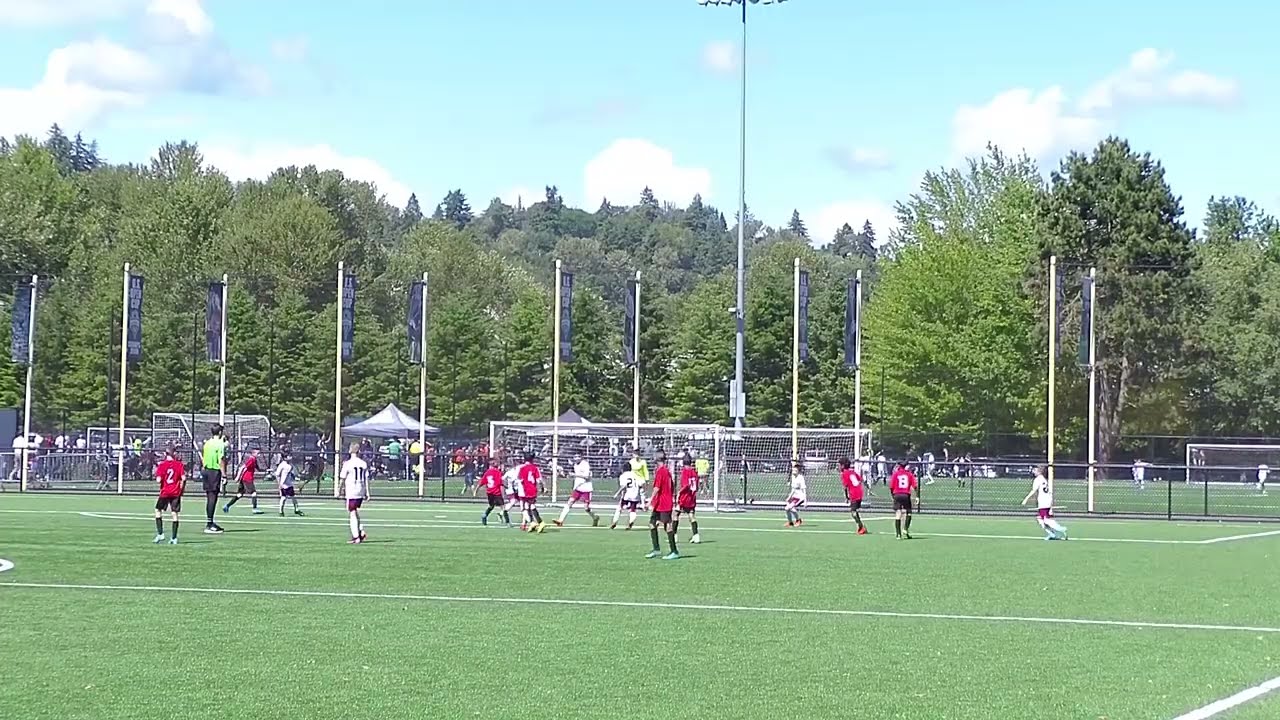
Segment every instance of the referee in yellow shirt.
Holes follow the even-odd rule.
[[[202,474],[201,472],[202,484],[206,497],[206,513],[207,523],[204,532],[208,534],[220,534],[225,531],[215,523],[214,518],[218,503],[218,497],[226,467],[226,454],[227,444],[223,436],[224,430],[221,425],[215,425],[212,429],[210,438],[203,442],[201,452]]]

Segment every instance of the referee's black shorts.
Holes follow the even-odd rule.
[[[205,493],[216,493],[220,492],[222,480],[222,470],[206,468],[202,470],[202,486]]]

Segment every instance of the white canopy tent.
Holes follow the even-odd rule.
[[[383,410],[364,420],[343,427],[343,434],[359,437],[378,438],[417,438],[420,428],[428,435],[439,434],[439,428],[429,425],[420,425],[416,419],[407,415],[393,404],[389,404]]]

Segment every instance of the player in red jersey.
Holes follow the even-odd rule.
[[[663,559],[674,560],[679,558],[674,528],[672,524],[672,513],[674,502],[674,484],[671,472],[667,465],[665,452],[659,451],[655,459],[656,468],[653,480],[653,488],[649,501],[651,513],[650,522],[650,532],[652,543],[652,551],[645,557],[654,558],[662,556],[659,541],[658,529],[660,524],[665,529],[668,539],[670,551]]]
[[[537,507],[537,498],[542,486],[542,478],[540,470],[534,462],[535,456],[531,453],[526,453],[524,464],[520,466],[518,472],[519,490],[524,510],[528,515],[532,524],[527,527],[530,532],[543,532],[544,526],[540,513]],[[527,529],[522,525],[522,530]]]
[[[158,498],[155,505],[155,515],[156,535],[153,542],[158,544],[166,540],[163,532],[163,513],[166,509],[171,512],[172,526],[169,544],[178,544],[178,531],[182,497],[185,485],[185,472],[183,464],[177,459],[175,450],[170,448],[166,450],[164,458],[156,469],[156,476],[160,486]]]
[[[484,487],[486,494],[488,505],[483,514],[481,520],[482,524],[487,525],[489,516],[495,509],[499,509],[505,525],[510,527],[510,517],[504,506],[504,493],[502,472],[499,467],[499,461],[496,457],[488,459],[488,467],[481,477],[478,487],[473,487],[473,498],[480,486]]]
[[[259,449],[255,447],[251,451],[240,471],[237,495],[224,505],[223,512],[227,513],[237,501],[247,496],[251,499],[252,509],[253,514],[263,514],[258,505],[258,494],[256,490],[256,474],[258,470],[258,461]]]
[[[919,488],[916,476],[909,470],[906,462],[899,462],[889,481],[890,491],[893,497],[895,513],[895,530],[897,539],[911,539],[910,528],[912,517],[912,496],[915,495],[917,510],[919,505]]]
[[[680,478],[680,484],[677,499],[677,508],[672,524],[672,532],[678,535],[678,528],[681,518],[686,515],[690,518],[692,532],[691,543],[700,544],[700,538],[696,513],[696,506],[697,492],[699,488],[699,476],[694,466],[694,461],[691,456],[686,454],[683,460]]]
[[[857,534],[862,535],[868,534],[866,528],[860,517],[860,510],[865,494],[869,494],[869,489],[867,489],[863,478],[852,466],[850,459],[843,456],[839,461],[839,466],[841,470],[841,481],[847,497],[851,514],[857,525]]]

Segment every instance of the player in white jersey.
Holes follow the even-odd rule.
[[[511,510],[518,505],[522,505],[520,502],[518,490],[519,485],[518,476],[518,467],[513,465],[505,470],[502,477],[503,488],[505,501],[503,507],[504,516],[508,517]],[[527,525],[528,521],[528,512],[522,508],[522,525]]]
[[[801,464],[797,463],[793,465],[790,481],[790,492],[785,507],[787,518],[786,527],[796,527],[802,525],[802,520],[799,514],[799,509],[804,506],[807,500],[807,485]]]
[[[1144,460],[1138,459],[1133,463],[1132,470],[1132,476],[1133,484],[1141,490],[1145,488],[1145,481],[1147,464]]]
[[[273,473],[276,479],[280,497],[278,509],[280,516],[284,517],[286,500],[291,500],[294,514],[298,516],[305,515],[299,508],[295,492],[295,486],[296,476],[290,455],[286,453],[282,456],[280,461]]]
[[[925,452],[921,458],[921,469],[923,476],[924,484],[928,485],[934,483],[934,479],[933,475],[935,464],[935,455],[931,452]]]
[[[591,505],[593,486],[590,462],[579,452],[574,454],[574,464],[572,472],[573,489],[569,500],[564,506],[558,519],[554,521],[557,527],[562,527],[569,512],[576,504],[582,503],[588,516],[592,519],[593,527],[598,526],[600,521],[599,516],[593,512]]]
[[[369,497],[368,479],[369,471],[367,463],[359,457],[360,446],[353,443],[350,447],[350,456],[342,465],[340,476],[345,488],[351,535],[349,543],[354,544],[362,543],[367,539],[367,535],[361,523],[359,512],[363,504]]]
[[[1045,540],[1068,540],[1067,529],[1056,521],[1053,516],[1053,497],[1052,488],[1043,466],[1037,466],[1034,470],[1033,487],[1021,504],[1026,505],[1033,497],[1037,497],[1038,523],[1046,533]]]
[[[1257,479],[1256,488],[1259,493],[1266,496],[1266,482],[1269,475],[1269,467],[1265,464],[1260,464],[1257,469]]]
[[[628,469],[619,476],[619,490],[614,494],[615,499],[620,498],[615,510],[610,527],[610,529],[616,528],[622,511],[626,509],[628,513],[628,519],[627,530],[631,530],[636,520],[638,508],[642,500],[643,490],[643,481],[638,475]]]

